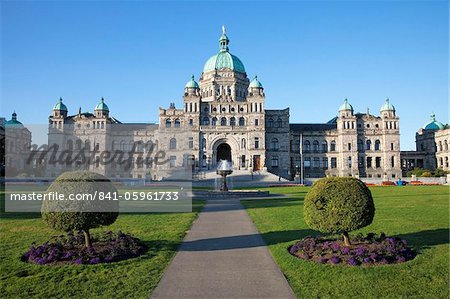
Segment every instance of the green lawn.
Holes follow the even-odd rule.
[[[57,233],[47,228],[42,221],[39,214],[2,213],[0,221],[0,286],[1,298],[47,298],[51,297],[64,298],[72,297],[83,298],[147,298],[160,280],[164,270],[171,260],[177,248],[196,217],[203,203],[195,201],[193,205],[193,213],[121,214],[115,223],[107,228],[115,231],[119,230],[130,233],[144,241],[150,248],[146,254],[140,257],[124,261],[109,264],[70,266],[42,266],[21,262],[20,257],[30,246],[32,242],[41,244]]]
[[[288,253],[287,247],[306,235],[317,234],[306,226],[303,219],[303,199],[309,187],[270,188],[271,193],[283,193],[289,195],[284,199],[255,200],[243,201],[250,215],[269,247],[274,258],[287,278],[296,295],[301,298],[412,298],[449,298],[449,188],[444,186],[416,186],[396,187],[371,187],[376,207],[375,219],[371,225],[353,233],[384,232],[389,235],[398,236],[405,239],[419,251],[419,255],[413,260],[403,264],[372,267],[358,267],[323,265],[295,258]]]

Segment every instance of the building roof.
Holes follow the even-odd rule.
[[[347,98],[345,98],[343,104],[339,107],[339,111],[342,111],[349,110],[353,111],[353,108],[351,104],[349,103]]]
[[[385,102],[380,109],[380,112],[387,111],[395,111],[395,107],[391,104],[389,99],[388,97],[385,101]]]
[[[101,98],[100,102],[96,105],[95,110],[101,110],[108,111],[109,113],[109,108],[104,101],[104,98]]]
[[[24,128],[23,124],[19,121],[17,119],[17,114],[14,112],[13,112],[11,120],[6,121],[4,126],[6,127],[4,128]]]
[[[190,80],[186,83],[185,88],[197,88],[198,90],[199,86],[198,83],[195,81],[194,76],[195,75],[192,75]]]
[[[245,68],[241,60],[236,56],[231,54],[228,48],[229,40],[226,34],[225,28],[223,26],[222,31],[222,35],[219,41],[220,49],[219,53],[209,58],[206,62],[203,69],[204,73],[209,71],[218,70],[226,68],[233,70],[237,72],[245,73]]]
[[[433,112],[430,116],[430,121],[425,124],[424,123],[423,129],[428,130],[441,130],[445,128],[444,124],[436,120],[435,115]]]
[[[62,101],[62,98],[59,99],[59,100],[54,106],[52,110],[67,111],[68,111],[67,107],[66,106]]]
[[[301,124],[290,124],[290,130],[296,132],[316,131],[321,131],[332,130],[337,128],[337,124],[335,123],[321,123],[317,124],[317,123],[312,124],[305,123]]]
[[[257,77],[256,75],[252,81],[251,81],[249,86],[253,88],[263,88],[262,84],[260,82]]]

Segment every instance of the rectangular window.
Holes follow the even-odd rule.
[[[353,157],[349,156],[347,161],[348,165],[348,168],[352,168],[352,158]]]
[[[372,166],[372,157],[367,157],[367,162],[366,166],[367,168],[371,168]]]
[[[320,158],[318,157],[314,157],[313,160],[313,168],[319,168],[320,166]]]
[[[310,168],[311,166],[311,160],[308,156],[308,158],[305,158],[304,163],[304,167],[306,168]]]
[[[259,126],[259,120],[257,119],[255,119],[255,126]]]
[[[348,151],[351,151],[352,149],[351,143],[348,143]]]
[[[337,168],[337,159],[334,157],[332,157],[331,160],[331,168],[333,169]]]
[[[279,161],[277,156],[273,156],[275,157],[272,157],[272,167],[278,167],[279,165]]]
[[[193,149],[194,145],[194,141],[193,137],[189,137],[189,140],[188,145],[189,149]]]
[[[259,142],[259,137],[255,137],[255,149],[259,149],[259,145],[260,141]]]
[[[391,143],[391,149],[393,152],[394,148],[394,143]]]
[[[391,167],[394,168],[395,166],[395,159],[393,155],[391,158]]]
[[[328,158],[324,157],[322,159],[322,168],[324,169],[328,169]]]
[[[376,157],[375,160],[375,168],[380,168],[381,166],[381,157]]]

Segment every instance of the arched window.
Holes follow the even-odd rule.
[[[439,151],[442,151],[443,150],[442,141],[439,141]]]
[[[241,140],[241,148],[244,149],[246,148],[246,140],[247,139],[243,138]]]
[[[278,150],[279,148],[279,142],[277,138],[273,138],[271,141],[271,146],[272,150]]]
[[[276,124],[277,128],[281,128],[283,124],[282,120],[283,119],[279,118],[277,120],[277,126]]]
[[[376,140],[375,143],[375,151],[377,151],[381,150],[381,147],[380,140]]]
[[[310,141],[306,140],[305,142],[304,140],[304,152],[310,152],[311,150],[311,148]]]
[[[293,150],[297,152],[299,152],[300,148],[300,140],[301,139],[297,138],[296,137],[294,145],[294,149]]]
[[[319,142],[316,140],[314,140],[313,143],[313,151],[315,152],[319,152]]]
[[[222,117],[220,122],[221,126],[226,126],[227,125],[227,121],[226,117]]]
[[[240,117],[239,120],[239,126],[245,126],[245,118],[244,117]]]
[[[79,138],[77,141],[76,139],[76,148],[77,150],[81,150],[82,144],[82,142]]]
[[[371,150],[371,140],[367,140],[366,143],[366,150]]]
[[[322,152],[325,153],[328,151],[328,146],[327,141],[322,141]]]
[[[448,151],[446,150],[450,149],[448,147],[448,143],[446,139],[444,142],[444,150]]]
[[[165,122],[165,124],[166,128],[170,128],[171,126],[171,122],[170,118],[167,118]]]
[[[181,121],[180,123],[180,119],[177,118],[175,121],[175,127],[180,127]]]
[[[120,150],[122,151],[126,150],[125,146],[126,147],[125,141],[122,140],[120,143]]]
[[[336,151],[336,143],[333,139],[333,141],[331,141],[330,148],[331,153],[332,152]]]
[[[175,138],[171,138],[170,141],[169,147],[171,150],[176,149],[177,145],[177,142]]]
[[[267,125],[270,129],[271,128],[274,126],[274,120],[271,118],[270,117],[267,123]]]
[[[212,126],[216,126],[217,124],[217,118],[215,117],[213,117],[212,122]]]
[[[209,125],[209,118],[207,117],[203,117],[202,121],[202,125],[206,125],[205,126]]]
[[[235,126],[236,124],[236,118],[235,117],[231,117],[230,120],[230,126]]]

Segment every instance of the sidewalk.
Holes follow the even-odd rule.
[[[283,275],[273,260],[260,235],[239,200],[210,200],[187,235],[174,259],[166,270],[162,279],[152,294],[152,298],[262,298],[296,298]]]

